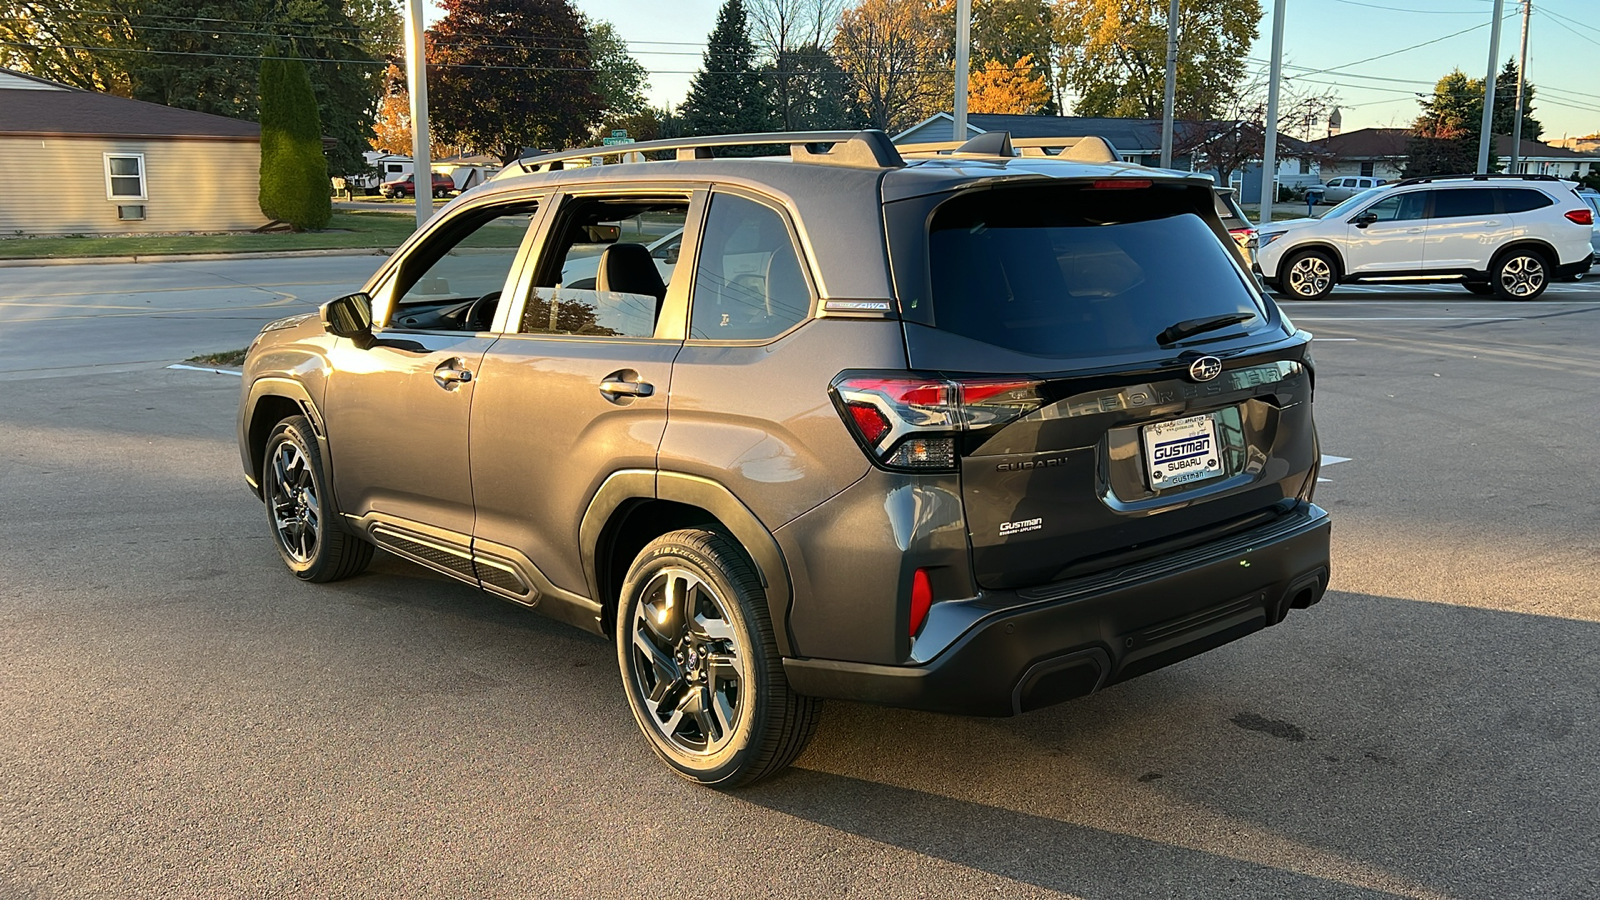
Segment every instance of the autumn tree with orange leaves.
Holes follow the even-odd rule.
[[[971,113],[1029,115],[1041,113],[1051,102],[1051,92],[1045,78],[1037,73],[1031,55],[1025,55],[1014,64],[1008,65],[992,60],[970,75],[968,93],[968,108]]]

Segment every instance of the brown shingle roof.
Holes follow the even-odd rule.
[[[260,129],[256,123],[77,89],[63,91],[0,89],[0,135],[55,137],[89,136],[135,138],[181,138],[224,141],[259,141]]]
[[[1354,160],[1404,157],[1408,155],[1409,128],[1368,128],[1337,135],[1315,143],[1335,158]],[[1566,159],[1577,160],[1594,159],[1596,155],[1581,153],[1531,140],[1522,140],[1519,155],[1522,159]],[[1495,154],[1502,159],[1509,157],[1511,148],[1510,135],[1496,134],[1495,139]]]

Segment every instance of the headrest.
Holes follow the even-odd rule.
[[[648,249],[641,244],[619,243],[610,246],[601,254],[595,286],[597,290],[652,296],[659,301],[665,298],[666,287]]]

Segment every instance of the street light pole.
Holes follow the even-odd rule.
[[[1263,225],[1272,222],[1273,204],[1276,198],[1275,181],[1277,164],[1276,151],[1279,92],[1282,70],[1283,41],[1286,0],[1275,0],[1273,18],[1273,30],[1269,74],[1269,92],[1264,127],[1264,144],[1261,201],[1258,223]]]
[[[1501,24],[1504,8],[1504,0],[1495,0],[1488,61],[1488,68],[1484,91],[1484,103],[1481,124],[1479,156],[1476,170],[1477,174],[1488,174],[1492,136],[1492,126]]]
[[[426,72],[425,67],[425,35],[423,17],[423,0],[406,0],[407,12],[405,39],[405,50],[412,130],[413,186],[416,221],[419,230],[433,215],[433,201]]]
[[[953,111],[953,139],[960,142],[967,141],[967,121],[971,12],[972,0],[958,0],[957,5],[955,77]]]
[[[1178,39],[1179,0],[1171,0],[1169,8],[1167,28],[1167,50],[1165,76],[1165,86],[1161,141],[1161,168],[1171,168],[1173,163],[1173,145],[1175,94]]]
[[[1523,125],[1525,84],[1530,21],[1532,0],[1523,0],[1523,8],[1521,40],[1514,112],[1514,119],[1508,173],[1520,174],[1520,145]]]

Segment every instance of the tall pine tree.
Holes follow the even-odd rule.
[[[260,104],[261,150],[259,204],[263,213],[271,219],[287,222],[296,230],[316,230],[325,227],[331,218],[331,191],[326,162],[322,149],[321,126],[316,98],[303,62],[293,57],[273,57],[263,61],[260,78],[261,92]]]
[[[774,118],[762,74],[758,69],[745,6],[741,0],[727,0],[719,12],[716,26],[709,37],[701,71],[694,76],[688,96],[680,111],[691,135],[712,135],[763,132],[773,128]]]

